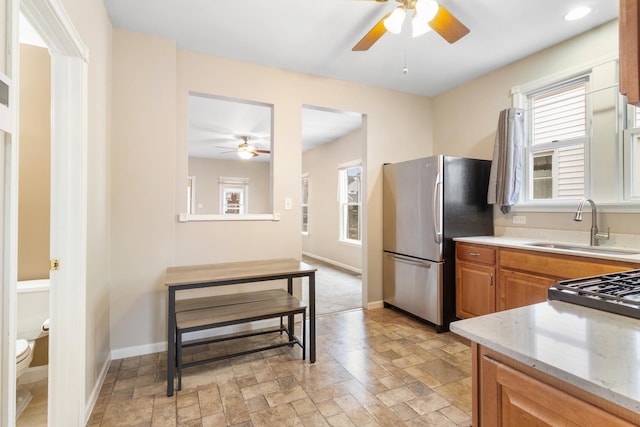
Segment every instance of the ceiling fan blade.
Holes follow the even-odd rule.
[[[269,154],[272,152],[269,150],[265,150],[257,149],[255,150],[254,151],[254,152],[259,153],[265,154]]]
[[[352,51],[363,51],[367,50],[381,37],[385,34],[386,30],[384,25],[384,21],[392,12],[388,12],[383,18],[379,20],[369,32],[352,48]]]
[[[449,12],[445,7],[438,3],[439,8],[437,14],[429,24],[431,28],[451,44],[454,43],[471,31]]]

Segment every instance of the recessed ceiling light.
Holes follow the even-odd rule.
[[[591,12],[591,8],[590,8],[586,6],[580,6],[582,7],[577,7],[569,11],[564,17],[565,20],[570,21],[577,20],[582,18],[589,14]]]

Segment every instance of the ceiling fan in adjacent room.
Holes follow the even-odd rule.
[[[435,0],[395,0],[401,5],[381,18],[362,39],[353,47],[353,51],[366,51],[388,31],[396,34],[401,32],[407,12],[412,11],[412,36],[416,37],[425,33],[432,29],[450,43],[454,43],[471,31],[445,8]],[[389,0],[370,0],[382,3]]]
[[[255,146],[249,143],[250,137],[248,136],[242,136],[238,137],[244,141],[239,144],[236,151],[239,157],[244,160],[252,158],[257,156],[260,154],[270,154],[270,150],[259,149]]]

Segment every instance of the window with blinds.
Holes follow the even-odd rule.
[[[590,113],[587,97],[588,77],[581,78],[557,84],[537,90],[528,94],[529,130],[526,161],[528,173],[528,199],[533,200],[579,199],[585,196],[586,152],[589,141],[589,129]]]

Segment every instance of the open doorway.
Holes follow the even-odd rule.
[[[46,45],[24,16],[20,13],[20,57],[19,80],[20,101],[19,112],[19,126],[20,144],[19,148],[18,235],[17,330],[17,347],[16,426],[47,426],[48,392],[49,295],[50,202],[51,168],[51,57]]]
[[[316,314],[322,314],[355,309],[360,309],[364,306],[362,278],[364,225],[363,211],[365,207],[363,150],[365,135],[362,124],[362,114],[305,105],[302,109],[302,175],[301,180],[302,260],[318,268],[316,276]]]
[[[50,119],[44,126],[49,126],[51,147],[49,239],[47,262],[49,269],[49,315],[52,332],[48,354],[47,414],[46,421],[47,425],[82,425],[86,424],[85,407],[85,361],[86,253],[87,236],[86,225],[86,180],[87,130],[86,104],[88,52],[58,0],[23,0],[14,3],[46,44],[50,60]],[[15,304],[17,297],[16,275],[18,246],[17,233],[3,236],[5,259],[9,259],[10,265],[2,265],[3,272],[8,276],[10,296],[2,301],[2,313],[9,313],[2,325],[3,335],[11,340],[7,357],[3,359],[2,370],[7,392],[3,392],[0,425],[14,425],[16,418],[16,376],[19,366],[17,336],[18,322]],[[11,160],[5,162],[6,175],[12,176],[11,185],[3,186],[2,195],[6,212],[10,212],[8,230],[18,229],[18,145],[11,139]],[[12,52],[19,52],[18,11],[14,8],[7,19]],[[18,76],[17,61],[18,53],[9,58],[12,62],[12,75]]]

